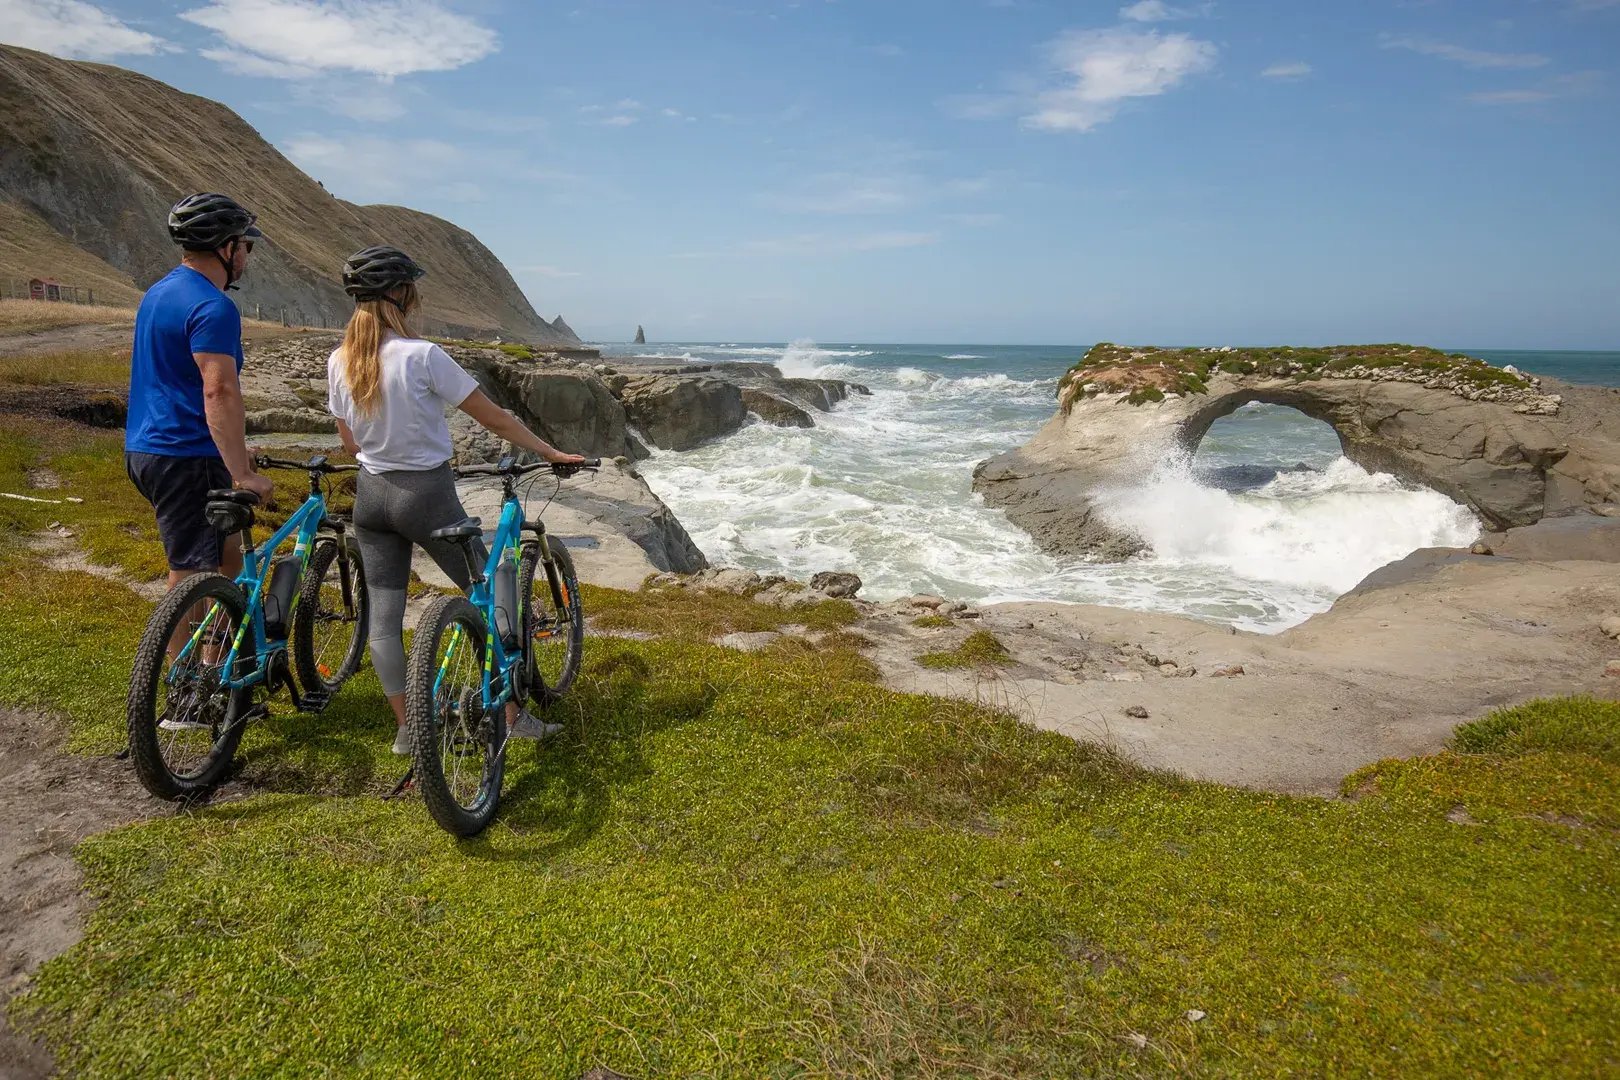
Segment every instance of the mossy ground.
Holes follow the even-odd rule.
[[[1346,781],[1355,798],[1335,801],[1256,793],[1146,773],[1106,753],[971,705],[892,693],[828,669],[835,648],[739,653],[700,640],[717,626],[763,627],[782,615],[751,602],[587,591],[587,611],[661,634],[651,641],[592,637],[559,740],[513,754],[501,817],[481,839],[457,843],[434,828],[418,803],[373,798],[397,776],[385,704],[367,672],[320,717],[291,716],[284,701],[244,741],[242,775],[260,794],[92,837],[77,849],[96,902],[83,942],[45,967],[13,1015],[48,1040],[65,1075],[578,1075],[598,1064],[631,1076],[1600,1075],[1620,1069],[1616,907],[1620,878],[1620,705],[1553,701],[1497,714],[1458,732],[1456,752],[1372,766]],[[55,709],[79,750],[104,752],[118,746],[128,659],[149,606],[114,581],[41,569],[20,541],[44,511],[67,520],[102,561],[139,573],[153,544],[95,434],[43,433],[0,425],[0,469],[10,490],[22,465],[49,464],[73,491],[92,486],[102,498],[77,508],[8,506],[0,543],[0,704]]]
[[[1426,374],[1448,374],[1474,387],[1498,386],[1531,389],[1528,380],[1461,353],[1447,353],[1430,348],[1398,344],[1310,347],[1246,347],[1222,351],[1205,348],[1126,347],[1104,342],[1095,346],[1061,378],[1057,395],[1066,410],[1085,384],[1093,383],[1126,395],[1131,405],[1163,400],[1167,393],[1200,394],[1207,392],[1207,380],[1217,373],[1309,380],[1356,368],[1403,368]]]
[[[971,633],[961,642],[950,649],[927,652],[917,657],[917,663],[926,668],[943,669],[1000,666],[1011,663],[1011,658],[1004,644],[991,631],[979,630]]]

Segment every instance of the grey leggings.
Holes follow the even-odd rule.
[[[449,463],[424,471],[359,472],[354,515],[355,531],[361,550],[370,603],[369,640],[372,662],[386,695],[404,693],[406,663],[402,637],[403,621],[413,544],[421,546],[447,576],[466,592],[470,584],[467,560],[458,544],[430,539],[431,531],[458,522],[467,516],[456,492]],[[474,564],[481,567],[487,556],[481,541],[472,541]]]

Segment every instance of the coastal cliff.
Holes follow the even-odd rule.
[[[351,306],[336,278],[345,256],[382,238],[407,249],[429,270],[422,317],[429,332],[457,336],[500,336],[553,347],[577,347],[581,342],[560,318],[549,323],[538,315],[499,259],[471,233],[432,215],[400,206],[352,204],[336,197],[285,157],[231,109],[134,72],[108,65],[67,60],[0,44],[0,278],[51,277],[94,289],[98,302],[133,306],[142,290],[173,267],[177,254],[163,227],[170,204],[188,192],[223,189],[256,213],[269,241],[257,250],[237,297],[244,314],[304,325],[339,325]]]
[[[974,487],[1053,554],[1118,559],[1143,551],[1145,543],[1098,512],[1097,494],[1138,479],[1168,455],[1193,452],[1215,421],[1252,401],[1289,406],[1334,428],[1345,456],[1362,467],[1434,489],[1470,507],[1491,529],[1506,529],[1620,498],[1620,396],[1607,389],[1556,386],[1470,358],[1411,346],[1350,346],[1315,349],[1133,349],[1102,343],[1091,350],[1060,382],[1058,412],[1026,445],[988,459],[975,468]]]

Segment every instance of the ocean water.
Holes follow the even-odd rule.
[[[1332,429],[1291,409],[1255,403],[1216,423],[1192,458],[1157,462],[1137,484],[1102,494],[1104,513],[1150,540],[1154,555],[1121,563],[1074,562],[1047,557],[1020,528],[971,493],[971,471],[980,460],[1022,444],[1055,413],[1057,380],[1084,347],[830,345],[801,341],[784,345],[696,344],[621,347],[617,354],[773,362],[788,376],[841,378],[866,384],[873,392],[816,415],[813,429],[779,428],[757,422],[723,440],[686,452],[657,451],[640,469],[712,562],[804,578],[819,570],[854,570],[864,579],[863,596],[879,600],[923,591],[983,602],[1030,599],[1093,603],[1190,615],[1266,632],[1279,631],[1322,610],[1374,569],[1423,546],[1468,544],[1480,532],[1468,509],[1435,492],[1406,486],[1389,475],[1367,473],[1343,457]],[[1491,353],[1475,355],[1569,380],[1620,385],[1620,353]]]

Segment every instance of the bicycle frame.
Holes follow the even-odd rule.
[[[255,633],[256,649],[254,669],[242,677],[230,676],[224,682],[232,691],[263,684],[269,673],[272,656],[288,647],[285,639],[268,640],[261,599],[274,563],[274,553],[291,537],[296,536],[293,556],[299,559],[301,572],[307,568],[317,533],[327,519],[325,498],[319,491],[314,491],[302,505],[267,541],[261,555],[252,544],[250,531],[245,534],[242,571],[235,580],[247,596],[247,615],[237,633],[221,670],[234,673],[246,631],[251,627]],[[210,610],[182,649],[170,677],[182,670],[181,660],[197,647],[215,614],[216,608]]]
[[[509,494],[503,502],[502,512],[482,573],[474,576],[468,599],[480,612],[486,627],[482,677],[482,708],[487,711],[514,701],[512,668],[524,658],[523,648],[510,655],[500,639],[495,616],[494,575],[503,555],[508,553],[516,561],[520,556],[521,535],[527,525],[520,501]],[[434,695],[436,700],[447,668],[463,644],[464,634],[458,624],[452,630],[451,639],[434,681]],[[543,523],[528,528],[543,535]],[[469,553],[469,570],[473,570]]]

